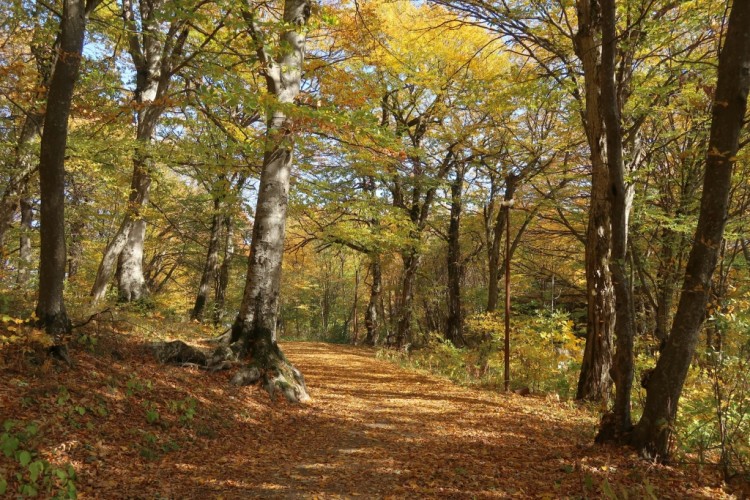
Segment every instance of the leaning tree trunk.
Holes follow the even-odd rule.
[[[687,265],[678,307],[671,330],[656,366],[647,384],[647,395],[643,415],[633,432],[632,443],[644,456],[662,461],[668,460],[670,439],[681,393],[699,337],[700,329],[705,317],[705,311],[713,273],[715,269],[727,218],[732,175],[750,89],[750,2],[734,1],[732,6],[723,48],[719,57],[718,77],[712,115],[712,121],[698,224]]]
[[[609,203],[607,191],[609,182],[608,170],[604,161],[606,148],[604,142],[604,129],[600,112],[600,92],[599,69],[601,61],[601,22],[597,0],[577,0],[579,29],[575,37],[575,50],[583,65],[585,92],[585,106],[583,120],[590,152],[592,175],[588,225],[586,233],[585,259],[588,309],[586,342],[576,398],[580,400],[607,401],[611,384],[610,372],[612,360],[612,351],[615,305],[613,285],[609,266],[611,247],[611,227]]]
[[[221,199],[217,197],[214,200],[214,212],[212,219],[208,249],[194,306],[191,312],[191,319],[195,320],[202,321],[204,311],[208,296],[210,285],[212,283],[217,272],[218,264],[219,236],[221,228],[221,215],[219,211],[221,207]]]
[[[63,295],[66,261],[64,204],[65,200],[65,171],[64,167],[69,118],[73,93],[79,70],[85,32],[86,6],[84,0],[64,0],[61,21],[60,50],[50,82],[42,137],[39,167],[41,200],[40,209],[40,228],[41,240],[39,274],[39,291],[36,312],[38,324],[55,337],[56,343],[61,344],[60,334],[70,331],[71,325],[66,312]]]
[[[278,105],[272,109],[267,128],[265,152],[259,186],[246,283],[240,310],[232,329],[232,340],[241,342],[242,350],[252,357],[250,365],[235,376],[234,383],[250,383],[260,380],[272,397],[279,391],[290,401],[302,402],[310,399],[301,373],[287,361],[276,341],[276,330],[291,168],[292,164],[294,135],[291,118],[286,115],[285,109],[299,95],[305,48],[305,28],[311,12],[311,0],[285,0],[283,24],[294,28],[281,35],[281,53],[275,60],[267,54],[263,37],[258,33],[253,12],[243,12],[263,65],[269,92],[275,96]]]

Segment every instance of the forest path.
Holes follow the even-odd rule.
[[[585,413],[556,402],[461,388],[441,378],[402,369],[391,363],[375,359],[373,350],[328,344],[295,342],[282,345],[289,359],[303,371],[314,402],[305,406],[271,405],[270,422],[261,430],[240,426],[236,430],[243,444],[219,453],[221,465],[214,478],[200,485],[218,490],[232,498],[249,497],[307,498],[316,497],[472,498],[477,497],[600,497],[610,484],[614,492],[625,490],[642,498],[653,488],[659,498],[715,497],[716,491],[701,494],[679,470],[650,466],[624,451],[592,445],[595,421]]]
[[[79,498],[207,499],[284,498],[489,498],[614,498],[716,498],[723,495],[714,475],[700,469],[657,466],[642,461],[626,450],[592,444],[596,419],[571,405],[541,398],[502,394],[459,387],[444,379],[407,370],[376,358],[372,349],[318,343],[288,342],[281,345],[290,360],[304,373],[313,402],[301,406],[273,400],[259,387],[231,387],[231,371],[212,373],[199,369],[158,364],[144,347],[143,338],[125,331],[101,336],[95,350],[75,348],[73,368],[59,370],[20,362],[17,355],[0,361],[0,418],[41,424],[40,455],[55,463],[72,463],[76,470]],[[17,468],[0,454],[0,474]]]

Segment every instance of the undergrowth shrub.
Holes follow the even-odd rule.
[[[515,388],[525,386],[536,392],[554,392],[563,398],[573,397],[577,380],[582,341],[574,335],[573,323],[565,313],[541,313],[514,317],[512,322],[510,358],[511,366],[511,386]],[[427,335],[424,345],[408,353],[383,350],[379,351],[379,356],[447,377],[458,383],[503,388],[504,325],[502,316],[494,313],[481,313],[466,319],[465,338],[469,347],[457,348],[440,333],[434,332]]]

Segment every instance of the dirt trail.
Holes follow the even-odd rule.
[[[562,403],[460,388],[442,379],[402,369],[375,358],[372,350],[315,343],[284,343],[285,354],[304,372],[314,402],[303,406],[270,401],[266,394],[256,387],[234,388],[227,383],[230,375],[138,362],[123,343],[117,355],[127,354],[122,361],[80,354],[76,371],[87,374],[74,384],[72,373],[62,374],[54,384],[65,381],[74,404],[108,398],[109,416],[70,416],[58,427],[49,427],[48,435],[58,440],[55,457],[72,461],[79,472],[78,488],[81,498],[345,498],[360,496],[367,498],[600,497],[610,490],[641,498],[653,493],[660,498],[717,497],[722,491],[698,485],[710,481],[695,472],[646,464],[625,451],[591,445],[595,422],[589,416]],[[188,393],[199,402],[193,422],[182,427],[176,419],[180,411],[167,402],[180,400]],[[161,427],[144,422],[144,408],[151,406],[162,413]],[[85,380],[119,377],[120,385],[102,392],[101,385]],[[44,397],[38,407],[51,418],[60,407],[44,405]],[[124,388],[121,380],[154,380],[145,388],[131,382]],[[65,425],[77,421],[77,431]],[[151,446],[156,452],[143,454]]]

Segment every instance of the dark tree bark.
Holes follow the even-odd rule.
[[[232,216],[228,214],[223,216],[222,224],[224,238],[223,253],[222,261],[216,279],[215,286],[213,320],[216,326],[221,322],[224,312],[226,298],[226,294],[229,278],[229,270],[233,254],[232,237]]]
[[[670,439],[682,389],[698,341],[700,329],[705,317],[705,311],[713,273],[715,269],[726,224],[732,173],[746,110],[748,93],[750,89],[750,2],[734,1],[732,6],[723,47],[719,57],[718,76],[713,108],[712,120],[698,224],[686,269],[678,306],[670,334],[666,341],[660,357],[647,385],[647,397],[642,418],[636,426],[631,437],[632,443],[643,456],[662,461],[668,460]]]
[[[602,421],[608,424],[600,430],[600,437],[609,436],[618,441],[622,440],[632,428],[630,404],[633,375],[634,312],[631,287],[626,265],[628,222],[633,191],[626,186],[625,177],[620,110],[615,80],[617,45],[615,0],[601,0],[602,20],[602,60],[600,68],[601,98],[600,108],[605,126],[607,162],[609,173],[609,185],[608,189],[612,228],[611,240],[612,256],[611,262],[613,282],[615,293],[615,329],[616,349],[612,371],[616,389],[615,399],[612,411],[613,418]]]
[[[212,218],[208,248],[199,287],[194,306],[191,312],[191,319],[195,320],[202,321],[206,302],[208,297],[210,286],[214,279],[218,270],[219,235],[221,228],[221,223],[222,217],[220,211],[222,205],[220,197],[215,197],[213,204],[214,211]]]
[[[38,323],[60,343],[59,335],[70,331],[71,325],[66,312],[63,295],[66,261],[64,202],[65,198],[65,171],[64,167],[69,117],[73,92],[78,77],[84,39],[87,7],[85,0],[64,0],[61,22],[60,50],[50,83],[42,137],[39,168],[41,201],[40,208],[40,225],[41,241],[39,275],[39,291],[36,312]]]
[[[465,164],[458,162],[455,172],[455,177],[451,185],[451,208],[448,235],[448,250],[447,255],[448,277],[448,314],[445,335],[455,346],[460,347],[464,344],[463,333],[463,321],[461,292],[464,267],[461,254],[460,241],[460,230],[462,207],[463,186],[465,171]]]
[[[509,207],[507,204],[514,197],[520,178],[512,173],[505,177],[505,189],[503,200],[506,204],[499,208],[494,223],[491,228],[487,230],[488,239],[489,243],[488,248],[488,272],[489,278],[487,312],[492,312],[496,310],[499,302],[500,290],[501,266],[502,268],[501,253],[503,236],[505,232],[506,220],[509,214]],[[492,206],[496,200],[492,199],[488,211],[487,216],[491,216],[493,211]]]
[[[601,116],[600,83],[599,68],[601,64],[601,14],[598,0],[577,0],[579,30],[574,40],[575,50],[582,64],[584,75],[585,95],[584,126],[590,151],[591,169],[591,194],[586,239],[585,255],[588,309],[586,342],[576,398],[580,400],[607,401],[612,381],[610,375],[615,314],[615,302],[613,285],[609,266],[611,251],[611,224],[608,192],[609,174],[604,160],[606,153],[604,130]]]
[[[263,66],[269,93],[275,97],[278,105],[272,108],[267,128],[265,153],[261,173],[246,282],[239,313],[232,328],[232,340],[241,342],[243,351],[251,356],[252,360],[249,366],[235,377],[234,383],[248,383],[260,380],[271,395],[280,392],[290,401],[300,402],[310,400],[302,374],[287,361],[277,343],[276,330],[290,180],[294,140],[291,118],[286,115],[284,106],[293,103],[300,90],[306,38],[305,27],[311,13],[311,0],[285,0],[283,20],[288,30],[281,35],[281,52],[277,58],[271,58],[265,49],[265,43],[257,30],[254,13],[247,10],[243,12]]]

